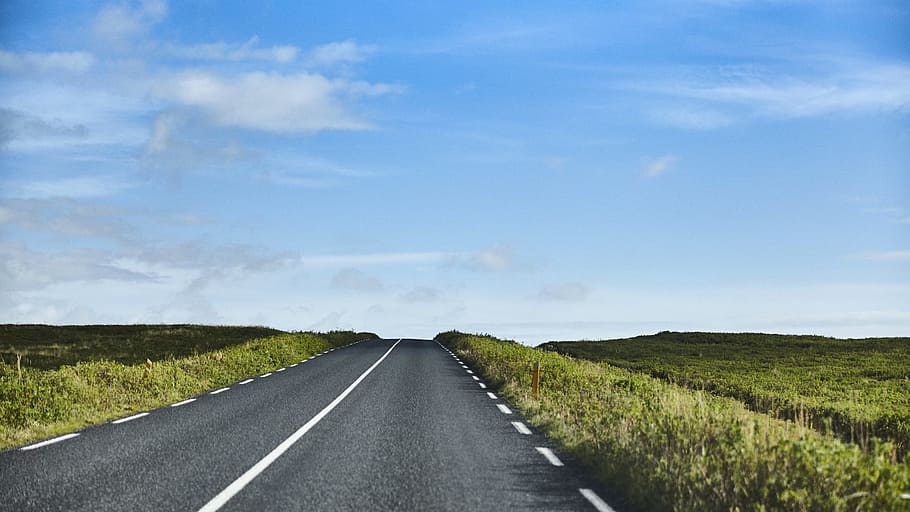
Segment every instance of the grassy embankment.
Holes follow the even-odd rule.
[[[174,325],[140,326],[82,326],[62,327],[5,325],[0,329],[0,449],[19,445],[178,401],[216,387],[287,365],[328,349],[375,336],[370,333],[337,332],[327,333],[289,333],[263,328]],[[145,372],[146,358],[153,361],[151,372]],[[22,357],[17,368],[17,355]]]
[[[479,368],[486,379],[522,410],[530,420],[582,462],[627,504],[641,510],[718,511],[722,510],[765,511],[910,510],[910,466],[897,461],[895,443],[871,441],[867,451],[799,424],[749,410],[742,402],[603,363],[581,360],[492,338],[451,332],[438,335],[437,339]],[[540,360],[542,368],[540,401],[530,399],[531,364]]]
[[[891,440],[897,445],[899,457],[904,458],[910,449],[910,338],[836,339],[823,337],[755,334],[695,333],[662,332],[656,335],[598,342],[556,342],[544,344],[542,348],[573,356],[645,373],[683,386],[737,399],[754,411],[792,420],[867,448],[873,437]]]

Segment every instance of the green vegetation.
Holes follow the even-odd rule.
[[[178,401],[216,387],[287,365],[328,349],[376,336],[370,333],[334,332],[326,334],[304,333],[288,333],[260,328],[243,328],[188,326],[89,326],[67,327],[32,326],[2,326],[4,350],[29,354],[17,368],[16,360],[0,362],[0,449],[19,445]],[[35,368],[24,363],[35,359],[47,369]],[[151,370],[146,372],[145,358],[153,359]],[[108,350],[119,359],[108,359]],[[182,335],[186,341],[185,347],[179,342]],[[42,329],[51,335],[41,337]],[[53,352],[45,349],[59,345]]]
[[[892,442],[871,441],[867,451],[794,422],[776,419],[747,409],[741,402],[606,364],[577,359],[488,337],[449,332],[435,338],[478,367],[485,378],[527,415],[530,420],[585,465],[628,504],[642,510],[713,511],[727,510],[752,511],[780,510],[785,511],[910,510],[910,466],[896,460],[896,448]],[[530,395],[532,362],[541,361],[541,399],[535,402]]]
[[[897,445],[899,457],[903,458],[910,448],[910,338],[838,339],[820,337],[755,334],[689,333],[662,332],[656,335],[600,342],[553,342],[542,345],[544,349],[645,373],[683,386],[737,399],[752,410],[795,421],[868,448],[873,437],[891,440]]]

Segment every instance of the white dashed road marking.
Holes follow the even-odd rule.
[[[531,432],[526,425],[521,422],[517,421],[510,422],[516,430],[520,433],[525,435],[529,435],[532,433]]]
[[[553,466],[564,466],[563,462],[548,448],[544,447],[535,447],[536,451],[543,455]]]
[[[211,395],[215,395],[229,390],[231,388],[227,387],[225,388],[223,388],[210,392]]]
[[[512,411],[506,406],[502,404],[497,404],[497,408],[504,414],[512,414]]]
[[[491,399],[496,400],[497,398],[497,397],[494,393],[490,392],[487,392],[487,396]]]
[[[147,416],[151,413],[145,412],[141,413],[139,413],[128,417],[112,421],[111,423],[114,424],[119,424],[123,423],[146,416]]]
[[[186,400],[185,400],[169,405],[172,407],[176,407],[184,405],[192,402],[196,400],[195,398],[191,398]]]
[[[69,439],[76,437],[80,435],[79,433],[71,433],[41,442],[20,448],[20,450],[25,451],[36,449]]]
[[[239,382],[240,385],[244,385],[254,381],[255,380],[251,378],[243,381]]]
[[[284,371],[287,369],[285,368],[281,368],[275,371],[278,372]]]
[[[478,382],[478,384],[481,388],[482,389],[486,389],[486,385],[484,383],[480,382]]]
[[[476,381],[479,381],[480,380],[477,376],[473,375],[472,374],[472,379]]]
[[[591,503],[598,512],[616,512],[612,508],[601,499],[595,492],[590,489],[584,488],[578,489],[582,495]]]
[[[273,374],[270,372],[262,375],[260,375],[260,378],[265,378],[270,376]]]

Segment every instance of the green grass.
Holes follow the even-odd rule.
[[[700,389],[739,400],[752,410],[799,422],[825,433],[833,433],[842,439],[867,447],[873,437],[891,440],[897,445],[899,456],[904,457],[910,448],[910,338],[836,339],[823,337],[755,334],[691,333],[662,332],[656,335],[596,342],[550,342],[541,347],[578,358],[602,362],[653,376],[694,389]]]
[[[477,367],[486,379],[538,426],[614,491],[619,502],[638,510],[717,511],[860,511],[910,510],[910,466],[897,460],[894,443],[871,441],[867,451],[793,422],[748,410],[741,402],[607,364],[582,360],[489,337],[449,332],[435,338]],[[532,362],[540,361],[542,369],[540,401],[533,401],[530,395]]]
[[[36,358],[46,369],[25,364],[18,368],[15,361],[0,362],[0,449],[16,446],[181,400],[213,388],[225,385],[293,363],[328,349],[375,336],[370,333],[334,332],[325,334],[309,333],[287,333],[259,328],[241,328],[194,326],[85,326],[63,327],[33,326],[3,326],[3,346],[14,353],[40,354]],[[52,353],[45,349],[60,340],[69,340]],[[145,371],[146,357],[154,361],[150,373]],[[57,337],[36,335],[43,329]],[[107,358],[109,350],[118,360]]]

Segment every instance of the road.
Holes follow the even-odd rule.
[[[459,359],[433,340],[365,340],[261,376],[254,376],[181,402],[85,429],[75,434],[0,452],[0,510],[35,511],[120,510],[352,510],[611,510],[598,496],[604,494],[563,455]]]

